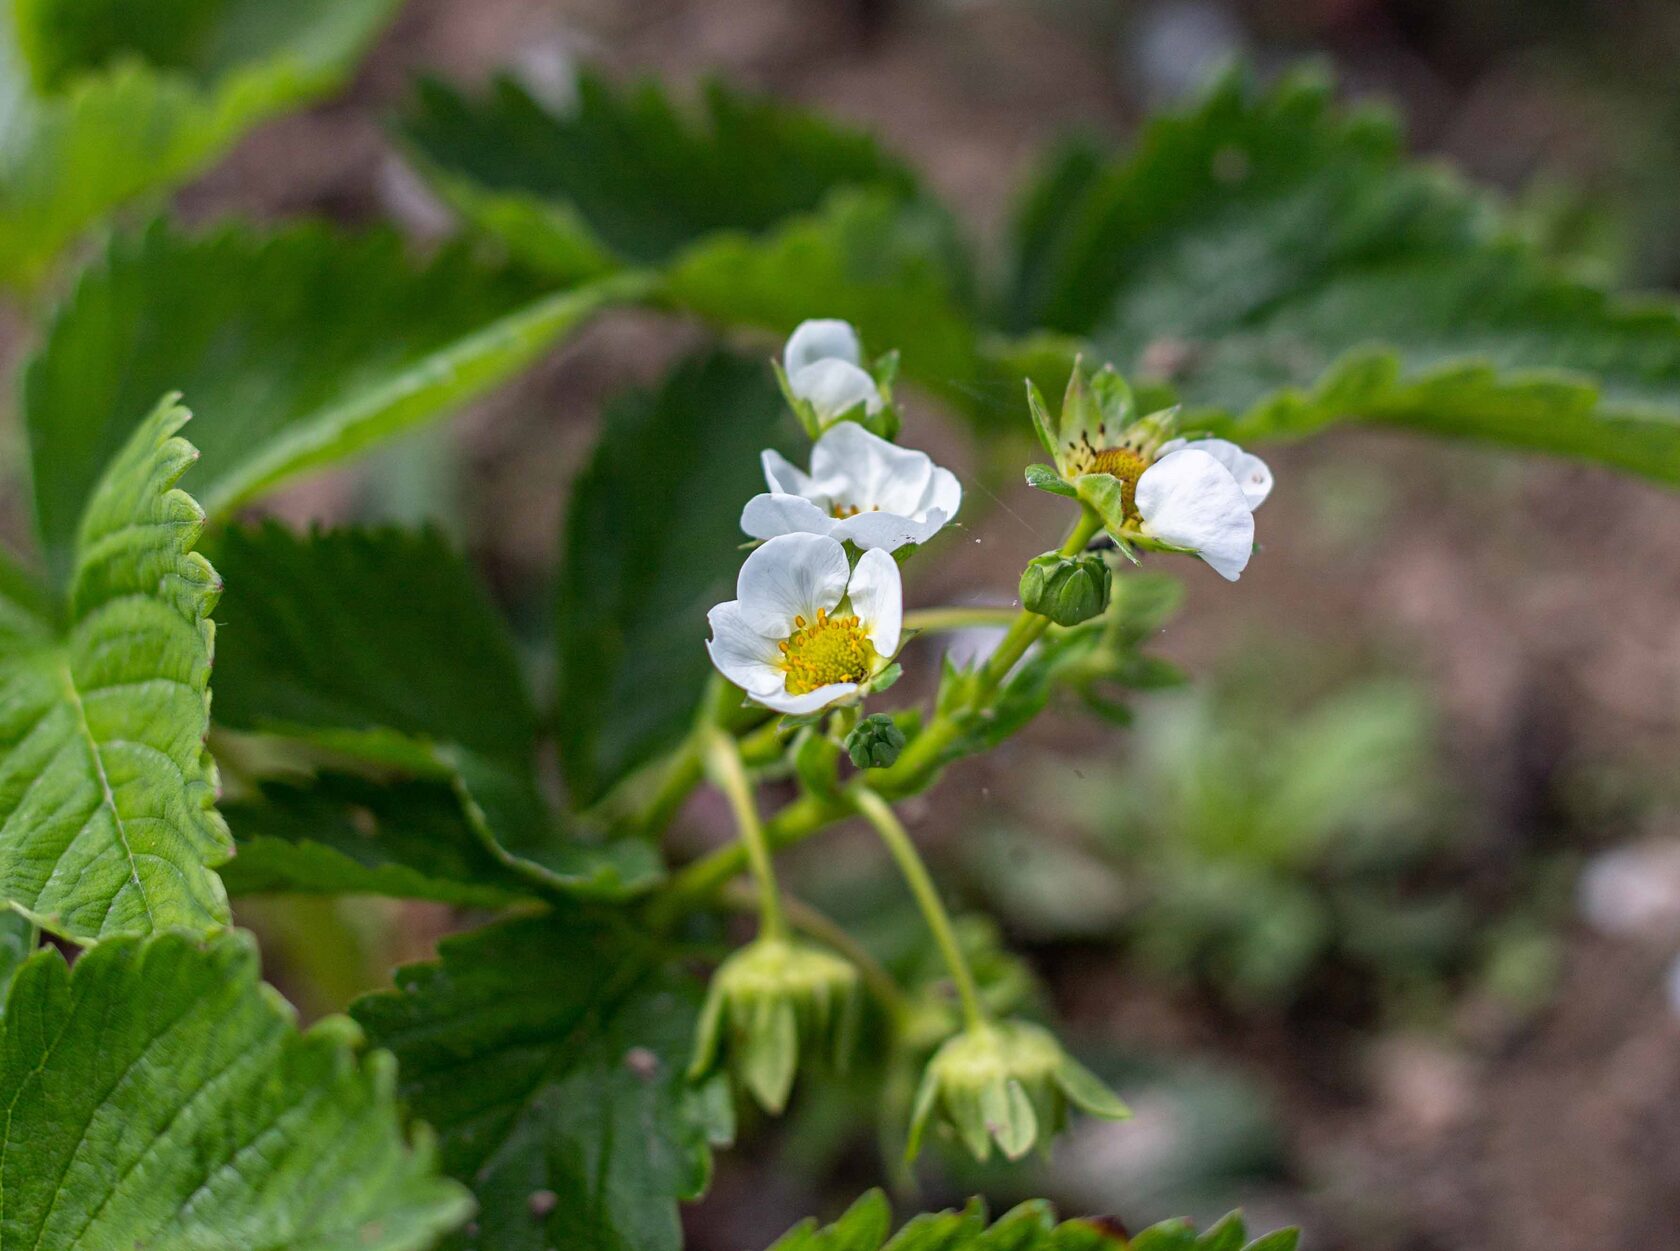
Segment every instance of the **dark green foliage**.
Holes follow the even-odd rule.
[[[396,1053],[406,1103],[437,1130],[444,1168],[473,1187],[481,1205],[476,1234],[447,1245],[501,1251],[541,1251],[553,1247],[587,1247],[594,1251],[677,1251],[681,1241],[675,1202],[699,1195],[709,1178],[710,1141],[728,1133],[712,1087],[692,1087],[684,1076],[693,1045],[701,988],[648,939],[620,923],[553,916],[516,920],[443,942],[438,963],[399,969],[396,991],[363,998],[351,1009],[375,1043]]]

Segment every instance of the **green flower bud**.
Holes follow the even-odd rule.
[[[885,768],[893,765],[906,745],[906,737],[889,715],[877,713],[864,718],[848,733],[844,745],[854,765],[860,769]]]
[[[1100,615],[1107,605],[1110,590],[1111,572],[1105,560],[1094,552],[1070,558],[1051,551],[1035,558],[1029,563],[1020,580],[1019,589],[1022,603],[1028,610],[1047,617],[1061,626],[1072,626]]]
[[[1065,1126],[1070,1103],[1094,1115],[1119,1120],[1131,1115],[1127,1108],[1095,1075],[1068,1056],[1054,1036],[1042,1028],[1019,1020],[975,1026],[948,1040],[931,1059],[915,1098],[907,1148],[908,1158],[915,1159],[928,1125],[936,1121],[952,1133],[979,1162],[988,1160],[993,1142],[1007,1159],[1018,1160],[1041,1141],[1044,1145]]]
[[[851,963],[815,945],[779,938],[760,938],[727,959],[714,974],[700,1019],[694,1056],[689,1071],[690,1080],[700,1080],[723,1061],[766,1111],[776,1115],[785,1107],[802,1054],[824,1058],[843,1069],[854,1045],[862,1001],[860,975]]]

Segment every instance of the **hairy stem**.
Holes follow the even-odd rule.
[[[921,911],[956,986],[966,1026],[972,1029],[985,1025],[986,1017],[972,973],[958,941],[948,913],[914,843],[889,804],[873,791],[860,786],[852,794],[858,810],[873,826],[897,864]]]
[[[736,740],[724,731],[714,729],[707,738],[707,766],[713,781],[726,796],[735,815],[740,839],[758,886],[762,937],[775,939],[786,938],[787,927],[769,850],[756,806],[756,801]]]

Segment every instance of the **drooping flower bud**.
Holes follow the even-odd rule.
[[[928,1125],[938,1123],[950,1131],[979,1162],[988,1160],[993,1143],[1007,1159],[1019,1159],[1040,1142],[1045,1144],[1066,1125],[1068,1105],[1111,1120],[1127,1118],[1131,1112],[1095,1075],[1068,1056],[1054,1036],[1039,1026],[1017,1020],[974,1026],[948,1040],[930,1060],[915,1098],[907,1148],[911,1160],[918,1154]]]
[[[860,975],[852,964],[828,951],[807,943],[783,938],[760,938],[727,959],[714,974],[700,1019],[689,1079],[699,1080],[723,1062],[766,1111],[776,1115],[785,1107],[802,1054],[844,1068],[854,1045],[862,1002]]]
[[[1105,609],[1110,594],[1111,572],[1105,560],[1094,552],[1071,558],[1051,551],[1035,558],[1029,563],[1020,580],[1019,588],[1022,605],[1029,611],[1045,616],[1062,626],[1072,626],[1100,615]]]
[[[906,744],[906,737],[889,715],[878,713],[863,718],[846,736],[845,747],[854,765],[860,769],[888,768],[895,763]]]

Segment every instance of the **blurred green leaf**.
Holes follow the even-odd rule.
[[[791,214],[813,209],[835,186],[877,185],[902,198],[913,194],[916,183],[906,167],[880,150],[871,138],[786,104],[743,95],[714,80],[705,86],[698,110],[679,109],[657,82],[617,88],[592,71],[578,76],[576,100],[563,111],[549,111],[512,79],[499,79],[483,99],[471,100],[439,81],[422,82],[416,107],[399,131],[425,170],[472,223],[499,235],[515,255],[565,280],[619,261],[644,264],[666,260],[692,241],[721,230],[763,231]]]
[[[563,767],[575,803],[586,806],[619,779],[675,742],[686,731],[712,669],[704,645],[708,608],[731,597],[745,537],[740,528],[740,504],[765,488],[757,453],[769,446],[788,446],[793,426],[767,367],[723,354],[710,354],[678,364],[656,391],[630,394],[610,407],[596,452],[572,488],[555,600],[558,680],[555,723]]]
[[[682,1242],[676,1201],[699,1196],[710,1178],[710,1142],[724,1134],[710,1089],[691,1086],[685,1077],[700,1000],[699,987],[642,934],[559,916],[515,920],[442,942],[437,963],[399,969],[395,991],[361,998],[351,1009],[375,1043],[396,1053],[407,1105],[439,1131],[444,1169],[471,1185],[480,1200],[479,1232],[473,1244],[515,1251],[574,1246],[599,1251],[678,1251]]]
[[[314,225],[289,226],[271,236],[232,226],[196,238],[159,223],[139,237],[119,240],[87,271],[52,321],[25,377],[23,407],[31,441],[37,521],[51,569],[61,570],[91,478],[132,428],[127,416],[169,386],[193,394],[203,461],[189,481],[215,518],[291,476],[342,459],[428,419],[501,381],[540,355],[608,301],[640,288],[633,274],[536,299],[528,282],[483,269],[461,248],[449,248],[421,266],[409,259],[398,236],[381,231],[351,237]]]
[[[421,1133],[406,1142],[394,1100],[395,1068],[387,1054],[360,1055],[361,1033],[344,1017],[327,1018],[300,1036],[285,1001],[259,982],[255,942],[242,932],[226,932],[204,943],[179,934],[109,940],[82,954],[71,970],[58,950],[40,950],[13,979],[0,1029],[0,1096],[9,1110],[0,1135],[0,1185],[8,1240],[49,1251],[100,1247],[266,1247],[421,1251],[470,1214],[471,1200],[460,1186],[435,1176],[434,1145]]]
[[[878,189],[845,189],[835,192],[813,211],[790,217],[766,234],[722,233],[699,242],[672,260],[663,291],[668,300],[724,326],[752,325],[784,337],[808,317],[840,317],[856,325],[868,351],[900,350],[905,374],[965,410],[997,401],[991,386],[1005,390],[1010,407],[1022,405],[1019,377],[1002,380],[989,373],[968,302],[962,247],[948,213],[927,201],[910,201]]]
[[[433,531],[345,530],[298,536],[273,524],[227,533],[217,552],[232,589],[221,607],[225,644],[218,663],[217,724],[226,728],[292,738],[444,784],[435,790],[455,794],[456,811],[436,814],[433,829],[454,832],[458,818],[479,829],[481,849],[537,886],[595,894],[616,895],[646,886],[659,870],[654,849],[638,842],[599,845],[561,834],[541,800],[536,781],[537,723],[505,624],[466,563]],[[505,874],[460,885],[506,887]]]
[[[1438,169],[1407,160],[1396,124],[1378,110],[1335,108],[1327,82],[1299,72],[1261,93],[1241,74],[1228,75],[1190,112],[1154,119],[1126,158],[1102,163],[1083,148],[1064,149],[1047,165],[1019,215],[1006,325],[1089,336],[1102,354],[1145,382],[1170,381],[1185,404],[1186,427],[1215,427],[1245,438],[1304,434],[1343,418],[1379,421],[1603,462],[1668,482],[1680,482],[1680,316],[1672,303],[1619,301],[1565,278],[1506,226],[1488,202]]]
[[[363,48],[396,7],[397,0],[305,0],[277,5],[261,0],[8,0],[0,14],[0,113],[8,127],[0,169],[0,284],[35,285],[61,249],[115,207],[144,193],[168,189],[216,158],[255,123],[332,91],[347,75]]]
[[[463,813],[458,797],[447,783],[431,780],[382,783],[351,775],[325,774],[305,784],[268,783],[252,798],[222,805],[237,846],[237,856],[220,870],[230,895],[277,892],[324,894],[368,894],[438,901],[460,905],[494,907],[532,896],[533,882],[507,867]]]
[[[94,486],[79,524],[63,621],[33,613],[21,579],[7,575],[18,600],[0,594],[0,893],[46,929],[77,940],[172,928],[202,932],[227,924],[228,910],[221,884],[207,866],[226,859],[232,844],[214,805],[217,774],[203,747],[207,728],[214,625],[208,618],[222,587],[210,563],[193,551],[204,516],[190,496],[173,487],[196,453],[177,433],[190,415],[167,398],[138,426]]]
[[[770,1251],[1178,1251],[1243,1251],[1247,1235],[1239,1213],[1231,1213],[1199,1238],[1186,1221],[1164,1222],[1129,1239],[1119,1223],[1100,1218],[1076,1219],[1058,1223],[1052,1206],[1041,1200],[1027,1201],[989,1225],[984,1202],[975,1198],[962,1210],[916,1216],[890,1239],[890,1209],[880,1192],[870,1192],[858,1200],[839,1220],[825,1227],[809,1220],[777,1241]],[[1247,1245],[1247,1251],[1293,1251],[1299,1233],[1286,1229]]]

